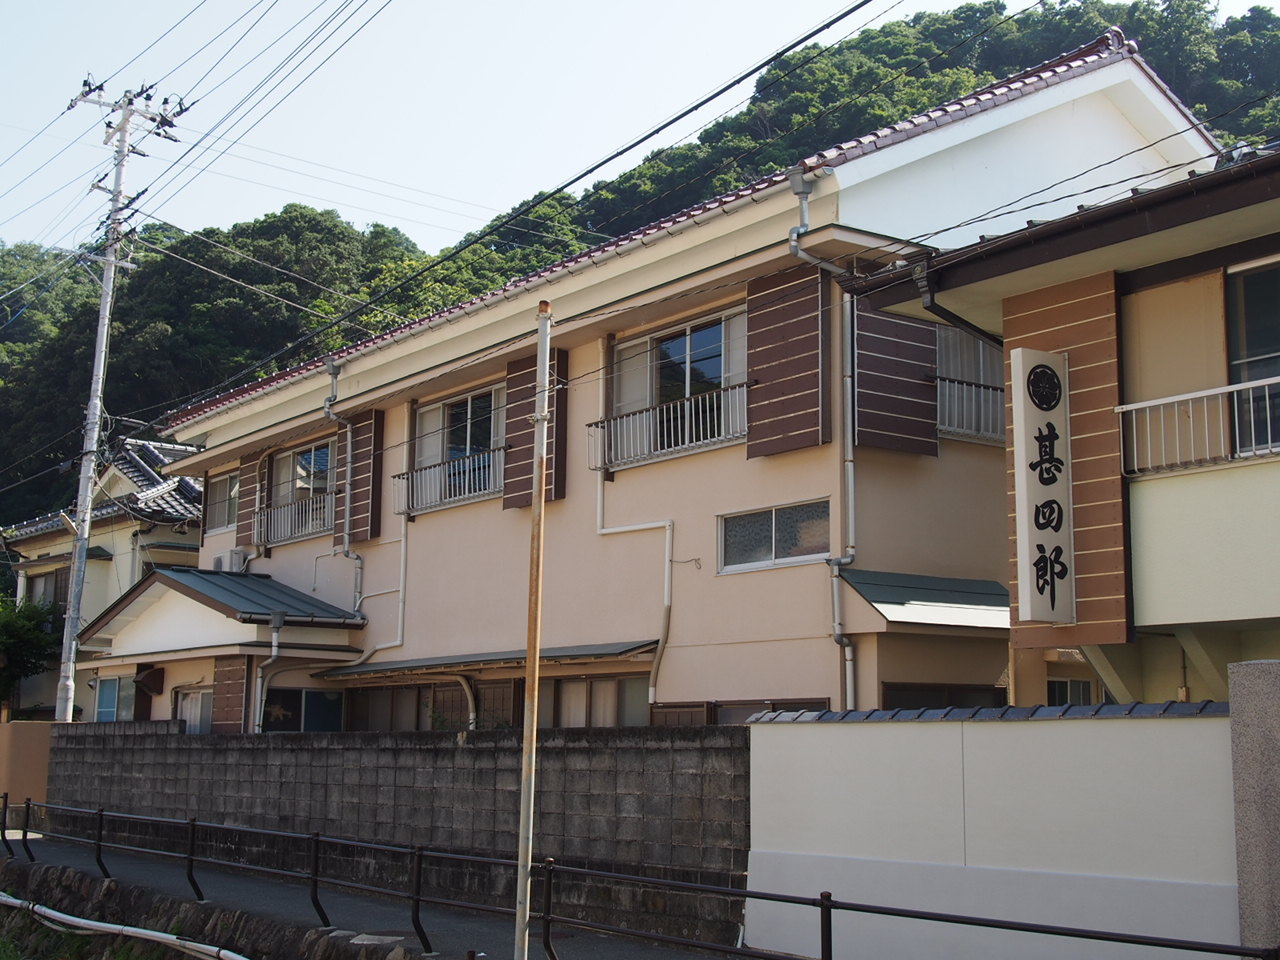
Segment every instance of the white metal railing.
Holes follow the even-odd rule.
[[[334,527],[334,515],[335,495],[332,490],[286,504],[257,510],[254,515],[253,537],[256,544],[269,545],[285,543],[331,532]]]
[[[1124,474],[1134,476],[1261,456],[1280,455],[1280,377],[1276,377],[1117,407],[1122,437]]]
[[[937,380],[937,412],[939,433],[947,436],[978,440],[1003,445],[1005,441],[1004,387],[939,376]]]
[[[475,454],[416,469],[393,477],[395,500],[395,512],[400,515],[415,514],[445,506],[495,497],[503,493],[504,451],[500,449]]]
[[[616,468],[664,458],[689,450],[714,447],[739,440],[747,434],[746,383],[679,399],[642,410],[605,419],[589,424],[589,467],[596,470]]]

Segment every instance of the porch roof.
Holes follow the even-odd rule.
[[[205,570],[181,567],[157,568],[119,598],[81,631],[80,640],[84,642],[98,635],[111,636],[125,623],[133,621],[157,599],[158,592],[167,588],[240,623],[269,625],[273,611],[284,611],[284,626],[353,629],[362,629],[366,622],[362,615],[335,606],[274,580],[268,575]]]
[[[323,671],[316,676],[332,679],[362,677],[413,672],[441,671],[451,668],[496,666],[506,664],[524,664],[527,650],[523,649],[446,655],[408,660],[373,662],[350,666],[340,666]],[[657,640],[648,640],[542,648],[542,661],[588,660],[611,659],[630,656],[651,651],[657,646]]]
[[[844,568],[839,575],[888,622],[921,625],[1009,629],[1009,592],[1002,584],[991,580],[934,577],[923,575]]]

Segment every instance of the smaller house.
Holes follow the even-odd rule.
[[[89,547],[81,609],[83,618],[92,619],[146,574],[161,566],[195,566],[200,542],[202,491],[200,480],[187,477],[167,477],[161,474],[167,465],[194,452],[189,446],[127,438],[99,472],[94,493]],[[16,524],[2,532],[9,564],[17,576],[16,599],[52,602],[64,613],[68,597],[74,537],[73,507]],[[56,696],[57,670],[24,680],[9,707],[11,718],[52,719]],[[133,690],[128,686],[118,701],[109,702],[81,684],[76,693],[77,715],[84,720],[100,714],[114,719],[122,704],[127,710]]]
[[[1074,682],[1062,658],[1074,648],[1118,702],[1227,700],[1229,663],[1280,657],[1280,594],[1274,585],[1280,549],[1280,233],[1280,151],[1239,149],[1212,171],[1121,199],[843,284],[862,304],[921,318],[937,305],[1004,340],[1009,417],[1007,442],[1011,625],[1017,704],[1044,702],[1047,685]],[[1016,417],[1021,402],[1032,434],[1020,435]],[[1037,510],[1050,500],[1062,509],[1051,514]]]

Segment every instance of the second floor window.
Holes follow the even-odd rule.
[[[271,461],[271,499],[266,508],[255,513],[254,543],[278,544],[331,532],[334,524],[334,444],[331,439],[276,454]]]
[[[746,369],[746,315],[741,313],[712,321],[696,323],[652,337],[619,344],[615,353],[614,384],[614,414],[624,414],[712,392],[744,382]]]
[[[332,481],[333,441],[326,441],[276,455],[273,464],[272,504],[276,506],[293,503],[310,498],[327,494],[331,489]]]
[[[414,514],[440,507],[498,496],[503,490],[506,402],[505,387],[498,386],[457,398],[419,407],[415,415],[413,471],[395,478],[398,513]]]
[[[937,331],[937,405],[938,431],[941,435],[987,442],[1003,446],[1005,439],[1003,369],[1003,355],[1000,349],[962,330],[941,324]]]
[[[503,427],[505,416],[505,391],[501,386],[440,404],[420,407],[417,412],[415,447],[415,465],[419,467],[429,466],[447,461],[458,460],[499,449],[503,446]]]
[[[616,346],[611,373],[613,400],[609,418],[590,425],[592,469],[613,469],[733,442],[746,436],[746,314],[737,312],[712,320],[704,320]]]
[[[1280,357],[1280,265],[1273,263],[1261,268],[1229,272],[1227,279],[1227,335],[1229,351],[1229,383],[1234,384],[1252,384],[1235,392],[1235,449],[1238,454],[1274,453],[1280,451]]]
[[[204,519],[206,533],[234,527],[237,521],[239,494],[239,473],[235,473],[210,479],[204,494]]]

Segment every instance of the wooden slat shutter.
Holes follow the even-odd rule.
[[[351,480],[351,538],[353,542],[367,541],[379,537],[381,513],[381,483],[383,452],[383,410],[372,410],[353,416],[354,465]],[[346,432],[342,430],[338,436],[337,470],[334,474],[334,479],[342,484],[335,504],[334,546],[341,546],[347,507],[344,495],[347,465]]]
[[[854,338],[855,362],[855,419],[857,444],[933,456],[938,454],[936,380],[937,362],[936,325],[930,322],[860,311],[856,316]]]
[[[826,369],[829,329],[825,313],[824,279],[816,267],[800,267],[748,281],[747,312],[747,376],[748,458],[766,456],[825,443],[831,438]]]
[[[535,409],[536,357],[529,357],[509,362],[506,383],[506,455],[504,475],[503,509],[531,506],[532,502],[532,473],[534,426],[531,419]],[[565,495],[567,468],[565,436],[567,409],[567,391],[556,387],[567,382],[567,351],[552,349],[550,358],[552,391],[549,400],[550,420],[548,434],[546,501],[562,499]]]
[[[237,507],[236,531],[235,542],[236,546],[248,549],[253,547],[253,518],[257,506],[260,478],[258,470],[261,454],[257,453],[240,459],[239,497]]]

